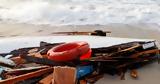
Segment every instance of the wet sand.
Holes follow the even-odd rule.
[[[160,35],[160,29],[158,25],[152,24],[130,24],[132,25],[124,24],[118,24],[100,25],[87,25],[81,26],[83,25],[75,26],[71,26],[73,25],[67,26],[55,26],[41,25],[37,25],[19,24],[9,24],[1,23],[0,26],[0,38],[8,37],[23,36],[50,36],[54,35],[52,34],[53,32],[70,31],[90,31],[99,30],[110,31],[113,33],[107,34],[107,36],[116,37],[134,38],[143,38],[154,39],[160,42],[160,38],[159,33]]]

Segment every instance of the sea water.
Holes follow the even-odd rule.
[[[37,24],[36,25],[42,24],[57,25],[94,25],[98,24],[100,25],[104,25],[112,23],[132,24],[137,23],[152,23],[160,25],[160,0],[0,0],[0,20],[1,22],[18,23]]]

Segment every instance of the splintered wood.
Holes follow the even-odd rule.
[[[36,71],[25,74],[21,75],[11,78],[5,80],[1,80],[0,83],[1,84],[14,84],[20,81],[22,81],[29,78],[36,77],[40,76],[49,72],[53,71],[53,68],[49,67],[51,68],[47,68]]]
[[[75,84],[76,80],[76,69],[72,67],[61,67],[57,66],[59,67],[54,67],[53,77],[54,77],[52,81],[54,82],[51,84]]]
[[[50,74],[44,78],[41,80],[40,80],[38,84],[51,84],[52,83],[53,75],[54,74]]]
[[[91,57],[83,60],[81,60],[79,56],[77,59],[76,59],[65,62],[59,62],[48,59],[47,54],[48,50],[58,45],[65,44],[63,43],[56,43],[50,44],[52,43],[41,42],[39,47],[32,47],[17,49],[12,51],[8,53],[0,53],[0,80],[0,84],[53,84],[93,84],[101,78],[102,78],[104,74],[116,75],[120,76],[120,79],[123,80],[125,79],[125,74],[129,69],[130,73],[130,76],[135,79],[139,77],[138,73],[136,69],[140,68],[143,66],[153,62],[157,60],[159,61],[160,59],[160,51],[156,46],[154,41],[151,41],[147,42],[132,42],[116,45],[115,45],[108,47],[91,48],[92,52]],[[104,32],[96,31],[102,36]]]
[[[75,84],[76,80],[76,68],[72,67],[66,67],[68,66],[63,67],[59,66],[57,67],[53,67],[55,68],[50,67],[42,69],[36,71],[21,75],[17,76],[11,77],[5,80],[1,80],[0,83],[1,84],[14,84],[21,81],[31,78],[40,76],[44,74],[50,73],[52,73],[48,75],[39,81],[38,84]]]

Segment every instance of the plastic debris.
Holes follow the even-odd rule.
[[[87,75],[92,73],[94,70],[92,65],[87,65],[89,66],[79,66],[75,69],[77,69],[77,79],[79,79]]]

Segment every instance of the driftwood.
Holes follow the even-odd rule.
[[[81,32],[77,31],[69,32],[54,32],[51,34],[61,34],[74,35],[91,35],[102,36],[106,36],[106,33],[111,33],[111,31],[104,31],[100,30],[96,30],[93,32]]]

